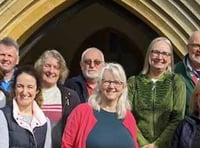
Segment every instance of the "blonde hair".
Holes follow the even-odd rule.
[[[150,44],[147,50],[146,57],[145,55],[145,60],[143,68],[141,72],[142,74],[146,74],[148,73],[150,68],[149,61],[149,57],[151,53],[151,52],[153,49],[154,44],[160,41],[162,41],[166,43],[169,47],[171,51],[171,64],[167,67],[166,72],[170,72],[169,73],[173,72],[174,68],[174,61],[173,48],[171,43],[170,40],[164,37],[158,37],[154,39]]]
[[[46,59],[51,56],[54,58],[58,60],[58,64],[60,65],[60,74],[59,79],[58,81],[62,84],[64,83],[66,78],[67,78],[69,71],[67,67],[66,63],[63,57],[58,51],[53,49],[54,50],[48,50],[43,53],[37,61],[36,61],[34,66],[37,71],[41,74],[43,64],[44,64]]]
[[[124,87],[123,91],[120,97],[119,98],[117,105],[117,114],[119,119],[121,119],[125,117],[128,108],[129,111],[131,108],[129,101],[128,96],[127,82],[126,75],[123,68],[120,64],[114,63],[107,63],[102,69],[99,76],[98,81],[98,89],[100,88],[102,84],[103,76],[106,70],[110,70],[108,71],[112,72],[113,76],[117,78],[123,83]],[[88,102],[95,110],[100,111],[101,96],[101,91],[96,91],[96,93],[89,97]]]

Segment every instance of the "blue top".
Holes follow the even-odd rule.
[[[94,111],[94,114],[97,120],[97,122],[96,124],[89,134],[87,138],[86,145],[87,148],[133,148],[135,147],[134,142],[132,139],[131,135],[128,130],[123,125],[123,120],[118,119],[116,113],[108,112],[104,110],[100,110],[100,112],[96,111]]]
[[[12,79],[8,81],[3,80],[0,82],[0,86],[5,92],[10,93],[12,89],[13,79]]]
[[[14,82],[14,78],[16,70],[16,67],[14,73],[9,81],[5,81],[4,79],[0,81],[0,87],[5,93],[10,94],[12,90],[12,86]]]

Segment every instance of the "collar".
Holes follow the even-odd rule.
[[[31,125],[32,130],[35,127],[41,126],[45,124],[47,121],[47,120],[44,114],[40,108],[34,100],[33,103],[33,117],[30,127]],[[18,105],[14,97],[13,102],[13,116],[16,121],[18,124],[19,125],[25,127],[23,126],[27,126],[27,130],[29,128],[26,124],[22,122],[23,117],[20,113]]]
[[[200,77],[198,73],[195,69],[193,69],[190,63],[189,58],[187,58],[186,61],[186,65],[189,70],[190,71],[192,75],[195,75],[198,79]]]

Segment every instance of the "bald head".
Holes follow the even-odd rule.
[[[200,44],[200,30],[196,30],[198,31],[193,32],[189,39],[189,44],[197,44],[195,43]]]

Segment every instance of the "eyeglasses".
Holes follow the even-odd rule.
[[[189,46],[189,47],[197,49],[198,47],[200,50],[200,44],[192,43],[187,45]]]
[[[165,57],[167,57],[171,56],[171,53],[163,51],[162,52],[158,50],[151,50],[152,55],[156,56],[161,55]]]
[[[112,85],[116,87],[120,87],[123,83],[123,82],[115,80],[114,81],[108,80],[106,80],[102,79],[102,82],[104,86],[108,86],[112,84]]]
[[[97,66],[101,64],[103,62],[99,60],[93,60],[95,61],[90,60],[86,60],[83,62],[87,65],[91,65],[93,62],[95,66]]]

